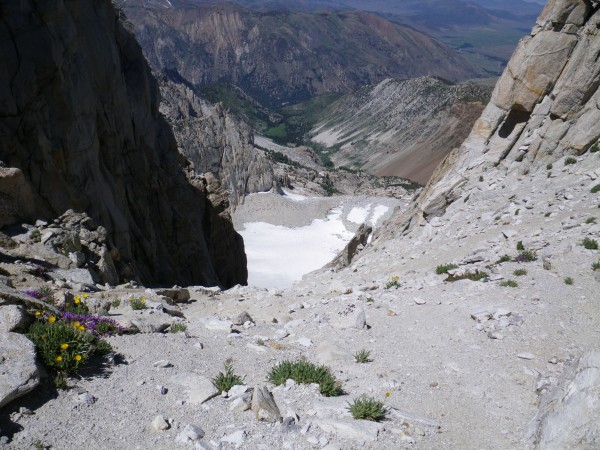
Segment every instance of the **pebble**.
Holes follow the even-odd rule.
[[[168,389],[161,385],[157,385],[157,389],[158,389],[161,395],[166,395],[168,391]]]
[[[184,428],[177,436],[175,440],[176,442],[184,444],[192,444],[200,439],[205,436],[205,432],[199,427],[194,425],[188,424]]]
[[[172,364],[167,360],[160,360],[155,362],[154,361],[153,366],[156,367],[161,368],[165,368],[172,367]]]
[[[415,297],[414,300],[415,304],[419,305],[423,305],[426,304],[426,301],[422,299]]]
[[[308,338],[304,337],[301,338],[296,341],[301,345],[305,347],[311,347],[313,344],[312,340]]]
[[[240,448],[243,444],[247,434],[248,433],[244,430],[239,430],[222,438],[221,441],[235,445],[236,448]]]
[[[91,393],[86,392],[79,394],[77,398],[78,403],[88,405],[93,405],[97,399],[90,394]]]
[[[517,356],[518,358],[527,360],[531,360],[535,358],[535,355],[531,353],[525,352],[521,352],[523,353],[518,353]]]

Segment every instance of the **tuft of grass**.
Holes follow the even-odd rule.
[[[519,215],[520,211],[520,209],[517,209],[514,214],[515,216]]]
[[[590,217],[586,219],[585,223],[588,224],[595,224],[597,220],[597,218],[595,217]]]
[[[591,188],[591,193],[595,193],[600,192],[600,184],[598,184]]]
[[[482,176],[479,177],[479,182],[483,182],[484,181],[484,177]]]
[[[464,203],[467,203],[468,202],[470,198],[470,194],[468,195],[464,198]]]
[[[356,420],[366,420],[378,422],[386,419],[387,415],[387,410],[384,403],[364,395],[354,400],[352,403],[348,403],[348,410]]]
[[[220,392],[229,391],[234,385],[243,385],[243,378],[236,374],[233,369],[233,362],[231,359],[227,359],[224,364],[224,371],[220,372],[216,377],[212,378],[212,383],[215,388]]]
[[[593,271],[600,270],[600,261],[592,263],[592,269]]]
[[[567,165],[572,165],[577,163],[577,160],[573,157],[568,157],[567,159],[566,157],[564,164]]]
[[[480,281],[488,277],[488,273],[481,271],[477,271],[473,272],[468,271],[461,275],[450,275],[444,280],[449,282],[453,282],[465,279],[468,279],[472,281]]]
[[[514,276],[523,276],[527,275],[527,270],[525,269],[516,269],[513,273]]]
[[[518,241],[516,247],[517,251],[521,251],[525,250],[524,246],[522,241]]]
[[[592,239],[586,237],[583,241],[582,244],[583,245],[585,249],[592,250],[598,250],[598,243],[596,240]]]
[[[505,287],[509,287],[514,288],[518,287],[518,283],[516,281],[512,280],[505,280],[500,283],[500,286]]]
[[[185,332],[187,329],[187,325],[183,323],[177,322],[170,325],[169,331],[172,333],[176,333]]]
[[[546,217],[548,217],[553,213],[549,212],[547,212],[544,214],[544,217],[548,218]]]
[[[111,301],[111,306],[115,308],[118,308],[120,306],[121,302],[122,301],[118,298],[116,298]]]
[[[288,379],[292,379],[298,383],[305,384],[317,383],[321,394],[328,397],[341,395],[343,392],[341,385],[334,377],[328,367],[324,366],[319,366],[303,360],[295,361],[283,361],[272,368],[268,375],[268,380],[277,386],[285,383]]]
[[[513,259],[510,256],[505,254],[506,255],[501,256],[499,260],[495,263],[497,264],[500,264],[505,262],[509,262]]]
[[[573,285],[574,283],[574,279],[571,277],[568,277],[564,278],[564,283],[567,285]]]
[[[353,293],[353,292],[352,288],[348,288],[344,293],[344,295],[348,295]]]
[[[437,266],[436,269],[436,274],[440,275],[445,274],[446,274],[451,270],[458,268],[458,265],[450,263],[449,264],[445,264]]]
[[[370,352],[365,349],[362,349],[353,355],[356,363],[366,363],[371,362],[370,356]]]
[[[597,144],[599,143],[595,143],[590,149],[590,153],[595,153],[599,151],[600,149],[599,145]]]
[[[515,259],[516,262],[532,262],[537,260],[537,255],[535,251],[533,250],[524,250],[519,252],[519,254]]]
[[[369,297],[366,299],[366,303],[374,303],[374,299],[373,297]]]
[[[548,163],[550,164],[547,164],[546,168],[548,169],[546,170],[552,170],[553,166],[552,163]]]
[[[386,283],[385,289],[390,289],[393,287],[397,288],[401,286],[400,282],[399,281],[399,276],[392,276],[390,281]]]
[[[257,345],[260,346],[264,346],[266,345],[264,340],[262,339],[258,339],[257,341]]]

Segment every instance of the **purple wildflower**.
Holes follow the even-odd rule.
[[[78,322],[98,337],[107,336],[124,333],[128,331],[127,329],[121,326],[115,321],[106,317],[82,314],[77,314],[69,312],[63,312],[61,318],[64,320],[74,322]]]

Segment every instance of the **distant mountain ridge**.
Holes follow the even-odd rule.
[[[454,81],[470,78],[478,74],[464,59],[446,45],[410,27],[394,24],[375,14],[360,11],[311,13],[279,10],[256,11],[231,3],[208,4],[196,2],[170,0],[170,7],[161,1],[128,0],[122,7],[135,28],[135,32],[151,65],[158,70],[174,70],[195,86],[204,86],[218,82],[232,82],[263,104],[273,107],[288,102],[296,102],[328,92],[347,92],[365,84],[376,83],[388,77],[409,78],[426,75],[436,75]]]

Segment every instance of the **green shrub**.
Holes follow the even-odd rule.
[[[599,145],[597,144],[599,143],[595,143],[590,149],[591,154],[592,153],[595,153],[599,151],[600,149]]]
[[[576,159],[572,157],[569,157],[565,159],[565,165],[572,165],[577,163],[577,161]]]
[[[436,269],[436,274],[440,275],[442,274],[446,274],[451,270],[458,268],[458,265],[450,263],[449,264],[445,264],[437,266]]]
[[[325,366],[317,366],[302,359],[297,361],[283,361],[272,368],[268,375],[268,380],[277,386],[285,383],[288,379],[292,379],[298,383],[305,384],[317,383],[321,394],[325,396],[340,396],[343,392],[340,383],[335,379],[330,370]]]
[[[212,383],[215,388],[220,392],[229,391],[234,385],[243,385],[243,378],[238,375],[234,373],[233,369],[232,360],[228,359],[224,364],[224,371],[219,373],[217,376],[212,379]]]
[[[595,224],[597,219],[595,218],[597,217],[589,217],[589,218],[585,220],[587,221],[584,223],[589,224]]]
[[[567,285],[573,285],[574,283],[574,279],[571,277],[568,277],[564,278],[564,283]]]
[[[518,283],[512,280],[505,280],[500,283],[500,286],[505,287],[510,287],[514,288],[518,287]]]
[[[115,308],[118,308],[120,306],[121,302],[122,301],[118,298],[116,298],[111,301],[111,306]]]
[[[353,403],[349,403],[347,408],[352,415],[354,419],[361,420],[366,420],[378,422],[387,418],[387,410],[383,403],[372,398],[363,395],[357,399],[354,400]]]
[[[522,276],[527,275],[527,270],[525,269],[516,269],[513,273],[513,275],[518,276]]]
[[[465,202],[463,203],[467,203],[468,202],[470,198],[470,194],[466,196],[463,201]]]
[[[585,238],[582,243],[585,249],[592,250],[598,250],[598,243],[596,240],[588,238]]]
[[[525,250],[524,246],[522,241],[518,241],[516,247],[517,251],[521,251]]]
[[[472,281],[480,281],[490,276],[485,272],[481,271],[477,271],[473,272],[468,271],[461,275],[450,275],[444,280],[449,282],[453,282],[461,280],[468,279]]]
[[[391,279],[392,280],[386,283],[385,289],[390,289],[393,287],[397,288],[401,286],[400,282],[399,281],[399,276],[392,276]]]
[[[592,265],[592,270],[597,271],[595,270],[600,270],[600,261],[596,262],[595,261]]]
[[[546,168],[548,169],[546,170],[552,170],[553,166],[552,163],[548,163],[550,164],[547,164]]]
[[[370,351],[368,351],[364,349],[363,349],[354,354],[354,356],[355,362],[360,363],[367,363],[371,361],[370,356]]]
[[[600,184],[597,185],[593,187],[592,186],[591,193],[595,193],[600,192]]]
[[[146,299],[143,297],[139,298],[135,297],[130,297],[129,299],[130,305],[133,310],[142,310],[146,309],[146,303],[145,305]]]
[[[479,182],[483,182],[484,181],[484,177],[482,176],[479,177]]]

